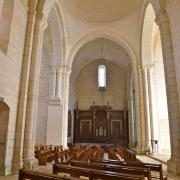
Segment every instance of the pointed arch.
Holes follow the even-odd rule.
[[[153,3],[146,3],[144,13],[144,17],[142,25],[141,48],[142,66],[144,70],[144,89],[146,97],[145,99],[146,115],[146,131],[147,137],[147,145],[150,145],[151,140],[159,140],[159,153],[169,153],[170,151],[169,125],[168,121],[167,102],[166,88],[164,71],[164,67],[162,53],[162,47],[160,41],[160,32],[159,28],[156,23],[156,14],[160,7],[159,3],[151,2]]]

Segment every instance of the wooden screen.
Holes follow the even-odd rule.
[[[128,142],[128,124],[127,111],[117,110],[113,110],[108,106],[109,107],[103,106],[94,106],[89,108],[89,110],[79,110],[78,107],[75,111],[75,126],[74,139],[74,143],[107,143],[120,144],[124,146],[127,146]]]

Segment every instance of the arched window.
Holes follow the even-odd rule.
[[[105,91],[106,87],[106,66],[104,65],[99,65],[98,70],[98,87],[100,91]]]

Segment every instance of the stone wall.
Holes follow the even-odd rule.
[[[92,105],[94,100],[96,105],[106,105],[108,100],[110,105],[114,109],[122,109],[126,108],[124,107],[126,99],[126,75],[120,67],[112,63],[107,61],[99,60],[85,67],[80,73],[77,79],[76,84],[76,101],[78,101],[79,109],[88,109]],[[106,65],[106,90],[104,91],[99,91],[98,88],[98,67],[101,63]]]
[[[50,70],[48,66],[47,58],[45,55],[45,53],[43,53],[41,65],[40,81],[39,86],[38,106],[37,122],[36,127],[36,144],[46,144],[46,140],[47,122],[48,107],[49,97],[49,86]]]
[[[15,0],[14,3],[13,15],[11,25],[9,40],[7,54],[5,54],[0,48],[0,96],[4,98],[4,100],[8,105],[10,109],[9,123],[8,126],[9,131],[8,132],[8,136],[6,144],[7,149],[6,154],[6,160],[5,164],[6,168],[6,172],[4,173],[8,174],[11,170],[12,161],[13,155],[13,151],[15,132],[16,122],[17,108],[18,104],[19,90],[21,71],[22,60],[23,56],[24,42],[26,26],[27,16],[27,10],[20,0]]]
[[[179,32],[180,26],[180,13],[179,15],[180,9],[180,1],[178,0],[172,0],[174,1],[168,0],[167,9],[168,17],[169,15],[170,24],[172,39],[173,51],[175,67],[177,83],[177,85],[179,96],[179,104],[180,102],[180,80],[179,82],[180,76],[180,62],[179,64],[180,56],[180,30]]]

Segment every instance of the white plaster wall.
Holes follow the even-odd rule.
[[[12,160],[13,154],[14,139],[15,135],[16,119],[18,102],[19,90],[20,81],[21,69],[23,55],[24,41],[26,26],[27,17],[27,13],[25,8],[22,4],[20,0],[16,0],[14,4],[14,8],[12,21],[11,28],[9,43],[7,57],[0,49],[0,96],[4,97],[5,101],[8,105],[10,108],[10,113],[8,129],[7,147],[6,156],[6,174],[10,173],[11,169]]]
[[[76,101],[78,101],[79,109],[89,109],[90,106],[93,105],[93,101],[95,101],[96,105],[106,105],[108,100],[110,105],[113,109],[121,109],[125,108],[126,94],[126,76],[119,66],[116,65],[110,62],[101,60],[98,60],[84,68],[79,75],[76,82]],[[106,74],[107,74],[106,78],[107,84],[106,91],[102,92],[98,90],[98,80],[97,82],[98,74],[97,76],[98,70],[98,66],[103,62],[106,66]]]

